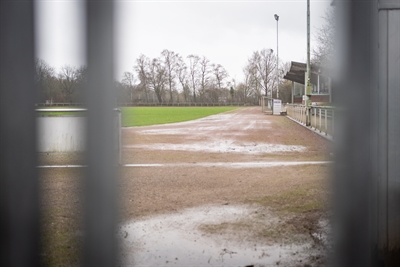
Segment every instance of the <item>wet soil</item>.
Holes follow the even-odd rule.
[[[239,266],[251,265],[260,266],[266,265],[301,266],[306,265],[317,266],[324,263],[326,247],[319,239],[326,227],[321,227],[321,222],[327,219],[328,210],[330,163],[330,142],[282,116],[264,115],[259,107],[247,107],[189,122],[154,126],[124,128],[122,132],[123,138],[123,166],[119,167],[120,177],[118,181],[120,196],[121,238],[123,242],[123,260],[126,265],[132,264],[131,256],[136,255],[136,263],[145,263],[148,258],[154,259],[149,266],[165,266],[167,261],[176,265],[230,266],[236,261],[217,261],[218,255],[224,259],[237,257]],[[152,225],[156,219],[170,223],[169,233],[157,231],[148,237],[147,244],[157,243],[152,239],[171,239],[172,230],[185,221],[190,221],[189,226],[199,242],[209,248],[210,244],[221,244],[214,250],[208,250],[207,255],[214,255],[214,262],[207,256],[189,264],[190,256],[184,253],[166,260],[167,253],[158,247],[147,247],[137,243],[129,243],[129,238],[135,237],[135,232],[127,232],[127,227],[133,228],[145,225]],[[64,199],[79,192],[78,188],[73,192],[63,191],[64,185],[76,179],[76,169],[55,170],[51,169],[40,169],[44,192],[43,211],[58,204],[53,199]],[[190,213],[219,210],[223,207],[242,210],[240,218],[226,214],[215,221],[192,219],[179,215]],[[83,164],[82,155],[42,154],[40,160],[41,165]],[[72,236],[76,237],[80,227],[73,203],[59,213],[48,220],[47,225],[60,224],[60,216],[74,217]],[[194,248],[185,250],[196,254],[193,242],[187,243],[187,233],[175,239],[174,243]],[[280,259],[274,259],[276,246],[296,247],[292,250],[281,250]],[[261,261],[253,261],[232,252],[241,252],[252,257],[261,257]],[[258,249],[261,254],[251,254],[246,248]],[[290,165],[302,161],[301,165]],[[135,251],[143,251],[137,254],[131,254]],[[144,238],[139,234],[136,239]]]

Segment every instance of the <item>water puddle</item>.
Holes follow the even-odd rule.
[[[122,242],[122,249],[121,262],[123,266],[244,266],[253,265],[257,266],[272,265],[294,265],[304,263],[309,255],[311,245],[307,243],[298,245],[288,244],[258,244],[253,241],[235,238],[228,234],[208,234],[199,230],[199,226],[207,224],[216,224],[234,222],[253,215],[255,210],[249,206],[236,206],[224,205],[216,207],[201,207],[189,209],[177,214],[161,215],[127,223],[121,226],[119,232]],[[272,223],[277,223],[279,218],[266,218]]]
[[[306,150],[306,147],[298,145],[269,144],[265,143],[247,143],[237,144],[232,140],[217,141],[203,142],[182,144],[160,143],[137,145],[127,145],[123,148],[139,148],[153,150],[187,151],[196,152],[223,153],[258,154],[268,153],[287,152],[302,152]]]

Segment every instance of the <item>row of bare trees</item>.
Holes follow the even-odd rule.
[[[276,96],[276,56],[271,48],[253,52],[243,69],[244,80],[236,84],[235,80],[231,78],[223,65],[211,63],[206,57],[192,54],[185,58],[175,52],[168,50],[162,51],[160,56],[152,59],[142,55],[137,59],[132,72],[125,72],[124,77],[120,85],[120,93],[119,100],[126,103],[128,98],[132,103],[147,103],[156,101],[160,103],[192,102],[197,103],[237,102],[257,104],[262,94]],[[284,101],[290,102],[291,97],[290,86],[282,78],[289,65],[284,63],[280,69],[279,87]]]
[[[244,80],[237,84],[235,80],[231,78],[225,68],[220,64],[211,63],[207,57],[193,54],[184,57],[173,51],[164,49],[158,58],[150,58],[142,54],[137,59],[131,72],[125,72],[121,81],[115,81],[117,101],[122,104],[141,104],[156,103],[161,104],[184,103],[248,103],[257,104],[261,95],[276,94],[276,57],[271,48],[253,52],[243,69]],[[86,76],[86,67],[75,68],[66,65],[57,72],[43,60],[36,59],[36,84],[40,92],[39,102],[46,103],[65,102],[63,103],[80,102],[84,92]],[[280,88],[284,89],[283,70],[288,67],[284,65],[280,69]],[[281,96],[288,95],[280,91]]]
[[[136,59],[136,63],[133,68],[133,72],[125,72],[120,85],[122,93],[125,86],[125,93],[119,96],[120,101],[126,101],[126,96],[130,95],[130,101],[148,103],[154,101],[154,96],[158,103],[195,102],[207,103],[211,102],[226,101],[229,94],[229,90],[234,81],[230,80],[227,72],[223,66],[219,64],[213,64],[204,56],[200,56],[192,54],[185,58],[179,54],[167,49],[162,51],[160,56],[152,59],[142,54]]]
[[[85,87],[86,75],[86,67],[75,68],[67,65],[63,66],[58,73],[47,63],[41,59],[37,59],[35,62],[35,83],[39,93],[39,102],[44,103],[52,103],[61,102],[68,103],[77,102],[81,99]]]

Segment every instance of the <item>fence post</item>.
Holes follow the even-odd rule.
[[[317,116],[318,108],[315,107],[314,118],[314,129],[317,130]]]
[[[86,98],[88,109],[87,146],[87,171],[85,179],[85,225],[84,266],[115,266],[117,262],[117,244],[115,234],[117,217],[116,188],[116,172],[115,141],[115,134],[113,110],[114,106],[113,59],[113,44],[114,40],[113,29],[114,22],[113,13],[113,1],[94,1],[86,0],[87,14],[86,18],[87,26],[87,47],[86,51],[88,60],[88,85]]]
[[[321,134],[322,131],[322,109],[320,109],[319,116],[319,128]]]
[[[34,111],[34,104],[36,100],[36,95],[34,83],[34,34],[33,1],[0,1],[0,16],[0,141],[0,238],[0,266],[39,266],[38,250],[39,246],[39,192],[36,151],[36,115]]]
[[[332,139],[334,136],[334,126],[335,122],[334,124],[335,118],[335,113],[333,108],[332,110],[332,124],[331,122],[332,128],[332,134],[331,132]]]

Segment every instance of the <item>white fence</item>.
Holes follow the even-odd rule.
[[[86,143],[85,139],[86,135],[86,117],[82,116],[62,116],[54,117],[45,116],[41,117],[37,117],[37,148],[38,152],[84,152]]]
[[[335,122],[334,124],[335,116],[335,108],[328,106],[309,106],[310,118],[310,125],[308,125],[311,129],[325,136],[329,139],[334,139],[334,132]],[[295,104],[287,104],[286,106],[287,116],[296,121],[306,126],[307,112],[307,108],[305,105]]]
[[[88,110],[81,108],[58,108],[54,109],[36,109],[36,111],[45,114],[36,118],[37,127],[37,152],[59,152],[63,153],[82,152],[86,150],[86,135],[87,137],[86,129],[87,121],[86,114],[82,113],[78,115],[72,115],[75,112],[85,112]],[[115,117],[116,119],[114,124],[116,130],[115,139],[114,141],[118,159],[118,163],[121,164],[121,111],[118,109],[114,109]],[[58,116],[47,116],[46,112],[71,112],[71,115]]]

